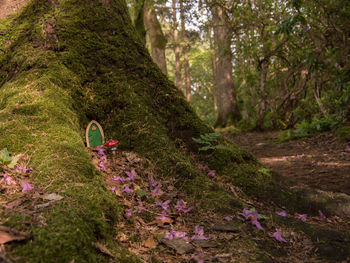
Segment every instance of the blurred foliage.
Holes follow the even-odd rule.
[[[225,8],[228,16],[226,23],[232,30],[233,73],[239,106],[243,119],[237,124],[241,130],[268,129],[296,129],[292,134],[307,134],[330,129],[349,121],[350,117],[350,0],[320,0],[316,1],[296,0],[283,1],[271,0],[245,1],[226,1],[214,0]],[[187,27],[186,34],[190,41],[189,51],[192,94],[191,105],[200,117],[209,125],[213,125],[215,121],[215,92],[213,70],[214,51],[210,8],[202,1],[185,0],[184,4]],[[168,39],[167,56],[168,76],[171,81],[175,79],[173,32],[171,1],[156,1],[157,12],[165,34]]]

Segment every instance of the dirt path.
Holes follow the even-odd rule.
[[[345,193],[350,195],[350,142],[339,142],[335,133],[324,133],[312,138],[306,138],[282,143],[278,141],[278,132],[267,132],[263,133],[253,132],[230,136],[231,139],[243,148],[248,150],[254,154],[265,166],[288,178],[298,186],[308,186],[319,189]]]

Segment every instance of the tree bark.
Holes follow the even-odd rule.
[[[179,35],[177,18],[176,5],[176,0],[172,0],[172,9],[173,29],[174,46],[175,60],[175,77],[176,75],[175,83],[179,90],[182,90],[182,86],[181,69],[180,50],[179,39]]]
[[[210,55],[212,71],[212,90],[213,96],[214,108],[215,118],[217,119],[218,117],[217,94],[216,73],[216,59],[217,52],[215,52],[215,49],[213,44],[212,31],[212,22],[208,27],[208,35],[210,51]]]
[[[191,102],[191,91],[190,72],[189,60],[188,51],[189,47],[188,46],[188,41],[186,33],[185,18],[185,14],[183,4],[183,0],[179,0],[180,4],[180,8],[181,28],[181,37],[182,49],[184,64],[184,72],[185,92],[187,101]]]
[[[145,0],[144,13],[144,21],[146,30],[146,34],[148,34],[150,41],[151,51],[151,55],[154,61],[160,68],[165,75],[167,75],[167,69],[166,62],[165,51],[167,40],[164,35],[160,24],[154,9],[154,5],[153,0]]]
[[[240,114],[236,99],[236,95],[232,73],[232,62],[231,39],[231,33],[225,22],[225,14],[223,10],[218,4],[212,7],[214,37],[216,52],[216,74],[215,72],[218,98],[218,117],[215,124],[216,127],[226,127],[235,124],[240,118]]]

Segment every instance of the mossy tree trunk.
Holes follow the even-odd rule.
[[[0,21],[8,27],[1,27],[0,74],[0,149],[7,147],[13,153],[26,153],[31,156],[30,165],[35,168],[33,183],[36,188],[58,192],[66,198],[44,212],[45,224],[32,224],[30,230],[33,234],[33,240],[18,247],[16,253],[29,262],[108,262],[108,258],[97,252],[92,244],[98,240],[111,240],[114,232],[113,225],[117,221],[121,209],[114,195],[107,189],[102,174],[96,170],[84,145],[84,130],[91,119],[97,120],[103,127],[106,138],[120,140],[120,148],[134,151],[152,161],[159,176],[175,178],[181,188],[194,198],[203,200],[203,205],[217,209],[224,206],[230,207],[229,203],[234,199],[228,190],[224,190],[196,169],[196,162],[204,163],[224,176],[228,182],[241,187],[249,194],[272,197],[272,178],[259,173],[260,166],[252,155],[238,148],[223,138],[214,143],[225,144],[227,148],[214,148],[205,152],[198,152],[198,145],[191,139],[212,131],[195,114],[180,92],[167,78],[152,60],[131,22],[124,0],[32,0],[19,15],[10,21]],[[10,226],[23,227],[22,216],[7,214],[6,219]],[[129,258],[118,262],[135,262]]]

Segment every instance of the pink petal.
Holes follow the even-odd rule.
[[[137,174],[134,168],[133,170],[132,168],[131,172],[126,171],[125,174],[129,177],[125,180],[131,181],[133,181],[137,178]]]
[[[152,187],[155,187],[158,183],[155,181],[153,176],[150,176],[150,183]]]
[[[182,212],[186,214],[187,213],[191,211],[196,207],[192,206],[186,209],[183,209]]]
[[[137,206],[137,210],[139,214],[146,209],[145,208],[141,203]]]
[[[216,171],[215,170],[211,170],[208,172],[208,176],[212,178],[216,176]]]
[[[159,186],[156,187],[156,188],[152,190],[152,196],[154,197],[158,195],[159,195]]]
[[[132,209],[129,209],[125,210],[125,215],[128,217],[132,217]]]
[[[280,231],[278,229],[272,236],[272,237],[281,242],[287,242],[281,235]]]
[[[14,180],[9,176],[5,175],[3,178],[3,179],[7,185],[16,184]]]
[[[307,214],[298,214],[298,219],[299,219],[305,222],[307,221]]]
[[[167,214],[164,210],[161,215],[162,216],[160,216],[155,219],[161,220],[166,218]]]
[[[196,225],[195,228],[195,236],[194,234],[191,238],[191,240],[206,240],[210,239],[209,237],[205,237],[204,235],[204,231],[203,227],[201,227],[198,225]]]
[[[257,219],[253,220],[252,221],[252,225],[255,225],[258,229],[263,230],[263,228],[260,223]]]
[[[29,191],[35,188],[26,181],[24,181],[23,184],[22,192]]]
[[[131,193],[134,191],[131,189],[127,186],[120,192],[125,193]]]
[[[227,216],[223,218],[225,219],[224,220],[228,221],[232,221],[232,217],[228,216]]]
[[[157,205],[161,207],[163,210],[167,210],[169,207],[169,205],[168,204],[172,201],[170,200],[166,200],[168,201],[163,202],[165,203],[157,202]]]
[[[315,218],[318,219],[316,220],[322,221],[326,220],[326,218],[324,214],[323,214],[321,210],[317,211],[319,212],[319,216]]]
[[[276,212],[277,215],[284,217],[288,216],[287,215],[285,211],[280,211],[282,212]]]

